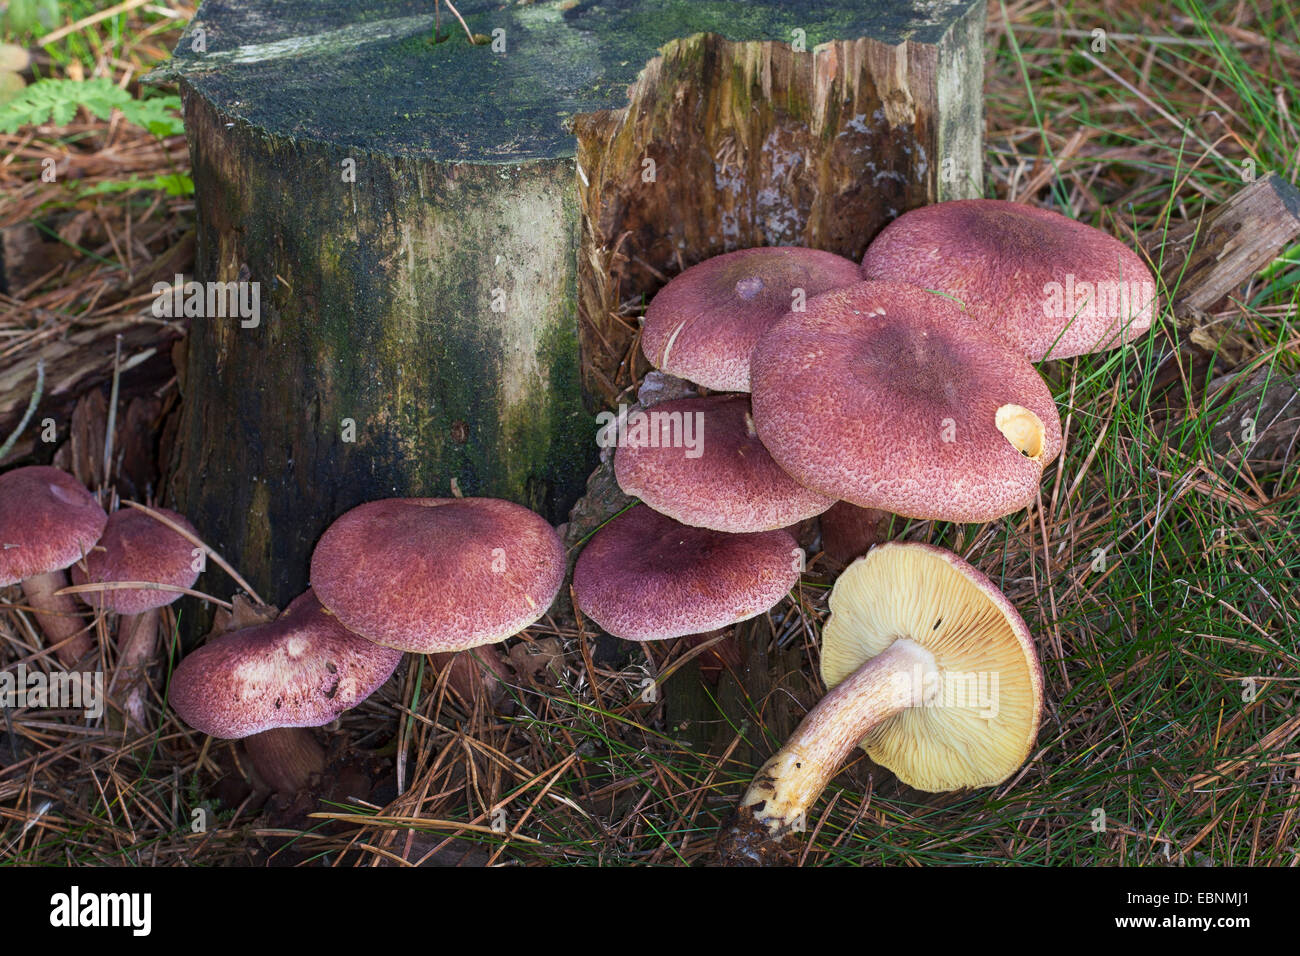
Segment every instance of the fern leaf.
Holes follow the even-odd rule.
[[[0,132],[13,133],[23,126],[50,123],[66,125],[74,120],[78,107],[84,107],[101,120],[109,120],[114,109],[118,109],[127,121],[146,129],[157,137],[176,135],[183,131],[183,125],[178,115],[180,100],[175,96],[159,96],[138,100],[106,78],[98,77],[82,81],[63,79],[45,79],[37,81],[0,108]]]

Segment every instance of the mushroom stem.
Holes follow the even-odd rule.
[[[110,699],[121,702],[122,710],[128,723],[144,728],[146,721],[144,698],[147,670],[151,662],[158,643],[159,608],[152,608],[137,615],[120,615],[118,623],[118,653],[117,666],[110,685]]]
[[[30,577],[22,581],[22,587],[27,603],[31,606],[41,631],[51,644],[56,645],[56,655],[63,667],[70,667],[92,650],[93,645],[75,599],[70,595],[62,595],[55,593],[69,584],[66,573],[60,570]]]
[[[888,530],[882,530],[882,526],[890,516],[888,512],[860,507],[845,501],[838,501],[819,517],[823,551],[833,561],[845,565],[862,556],[872,547],[888,538]]]
[[[299,727],[272,729],[244,738],[243,743],[258,775],[278,793],[291,795],[307,787],[313,775],[323,773],[325,766],[325,752],[308,729]]]
[[[825,696],[804,718],[785,745],[761,767],[718,841],[719,861],[727,865],[761,865],[792,860],[798,834],[806,830],[806,813],[855,748],[873,727],[901,711],[924,703],[938,673],[933,654],[909,639],[897,638],[886,650],[872,658]]]

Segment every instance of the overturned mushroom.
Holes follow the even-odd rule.
[[[985,576],[951,552],[924,544],[893,542],[878,546],[850,566],[836,582],[830,598],[831,615],[822,633],[822,675],[830,691],[806,716],[784,746],[758,772],[718,841],[719,860],[730,865],[761,865],[794,860],[809,809],[857,746],[908,785],[929,792],[992,786],[1005,780],[1025,761],[1036,738],[1042,703],[1042,676],[1032,638],[1017,611]]]

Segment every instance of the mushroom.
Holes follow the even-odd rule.
[[[688,525],[733,533],[766,531],[789,526],[829,509],[835,501],[800,485],[776,463],[758,438],[750,411],[750,401],[747,395],[716,395],[661,402],[646,413],[651,432],[634,441],[632,433],[616,450],[613,467],[621,490],[640,499],[656,511]],[[668,439],[674,423],[699,422],[698,426],[678,430],[693,435],[695,446]]]
[[[75,585],[136,582],[161,584],[177,588],[191,588],[200,574],[195,566],[193,542],[144,511],[127,509],[114,512],[108,519],[102,537],[80,565],[73,565],[71,576]],[[89,606],[118,612],[118,660],[109,695],[121,702],[128,721],[140,726],[145,724],[144,695],[147,669],[157,647],[159,609],[178,600],[182,592],[165,589],[118,588],[80,593]],[[197,531],[181,514],[162,508],[153,510],[197,537]]]
[[[1036,738],[1042,706],[1042,676],[1031,634],[1012,605],[984,575],[953,553],[923,543],[891,542],[878,546],[852,564],[837,580],[830,597],[831,614],[822,632],[822,676],[830,691],[805,717],[786,744],[760,768],[719,840],[719,859],[735,866],[791,861],[810,809],[855,747],[861,746],[873,761],[893,771],[902,783],[927,792],[994,786],[1008,778],[1026,759]]]
[[[801,486],[777,465],[757,437],[747,395],[713,395],[663,401],[648,411],[640,429],[631,423],[614,456],[614,472],[621,489],[656,511],[688,526],[739,534],[788,528],[831,507],[835,501]],[[685,636],[688,648],[711,641],[709,654],[700,662],[701,672],[714,684],[726,668],[736,669],[741,660],[742,650],[736,635],[725,635],[724,629]],[[692,441],[674,440],[689,435]]]
[[[1061,443],[1059,416],[1050,391],[1030,362],[1015,350],[985,335],[948,299],[899,282],[863,282],[814,297],[805,312],[788,314],[761,338],[753,354],[753,416],[758,435],[778,464],[804,486],[861,507],[916,518],[968,522],[993,520],[1034,502],[1044,466],[1058,454]]]
[[[87,554],[105,528],[108,517],[93,495],[76,479],[56,468],[45,466],[27,466],[0,474],[0,587],[19,583],[45,637],[55,646],[58,660],[69,668],[93,648],[73,597],[56,593],[68,585],[65,569]]]
[[[222,634],[184,658],[173,673],[168,694],[172,708],[194,729],[222,739],[241,739],[260,776],[278,792],[295,793],[324,768],[324,752],[306,728],[326,725],[370,696],[392,675],[403,654],[398,650],[382,647],[353,634],[322,608],[311,589],[293,600],[275,620]]]
[[[540,516],[513,502],[488,498],[409,498],[380,500],[363,504],[344,514],[327,529],[312,555],[311,582],[322,603],[350,630],[377,643],[430,656],[431,664],[468,702],[476,689],[467,662],[452,659],[452,653],[469,651],[489,702],[499,697],[499,683],[510,671],[505,655],[495,645],[541,619],[559,592],[567,567],[563,545],[553,528]]]
[[[311,558],[311,584],[321,602],[345,627],[375,643],[421,654],[464,650],[505,640],[540,619],[558,594],[567,567],[563,545],[553,528],[537,514],[512,502],[488,498],[408,498],[379,500],[359,505],[338,518],[323,534]]]
[[[1134,340],[1150,328],[1158,305],[1153,275],[1142,258],[1119,240],[1095,228],[1044,208],[999,200],[976,199],[944,202],[912,209],[887,226],[868,247],[861,265],[862,278],[901,281],[955,296],[979,324],[1030,359],[1063,358],[1115,347]]]
[[[780,601],[798,580],[803,558],[794,538],[784,529],[735,535],[685,525],[639,504],[613,519],[594,535],[575,563],[573,589],[576,606],[609,634],[635,642],[704,634],[764,613]]]
[[[748,392],[750,388],[750,354],[761,335],[785,313],[822,292],[861,280],[856,263],[831,253],[806,248],[781,246],[745,249],[713,257],[683,271],[656,294],[645,312],[641,338],[642,351],[654,367],[716,391]]]

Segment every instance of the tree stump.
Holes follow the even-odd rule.
[[[329,521],[364,500],[397,495],[492,495],[516,500],[560,523],[596,460],[594,414],[643,370],[636,343],[638,307],[677,271],[717,253],[753,245],[798,243],[856,257],[887,220],[919,204],[981,195],[984,0],[730,2],[623,0],[458,4],[478,45],[443,10],[441,41],[432,40],[433,3],[407,0],[205,0],[169,65],[153,77],[180,83],[197,188],[197,281],[260,283],[257,322],[210,314],[191,317],[182,386],[183,410],[171,485],[172,502],[273,602],[284,604],[306,586],[309,551]]]

